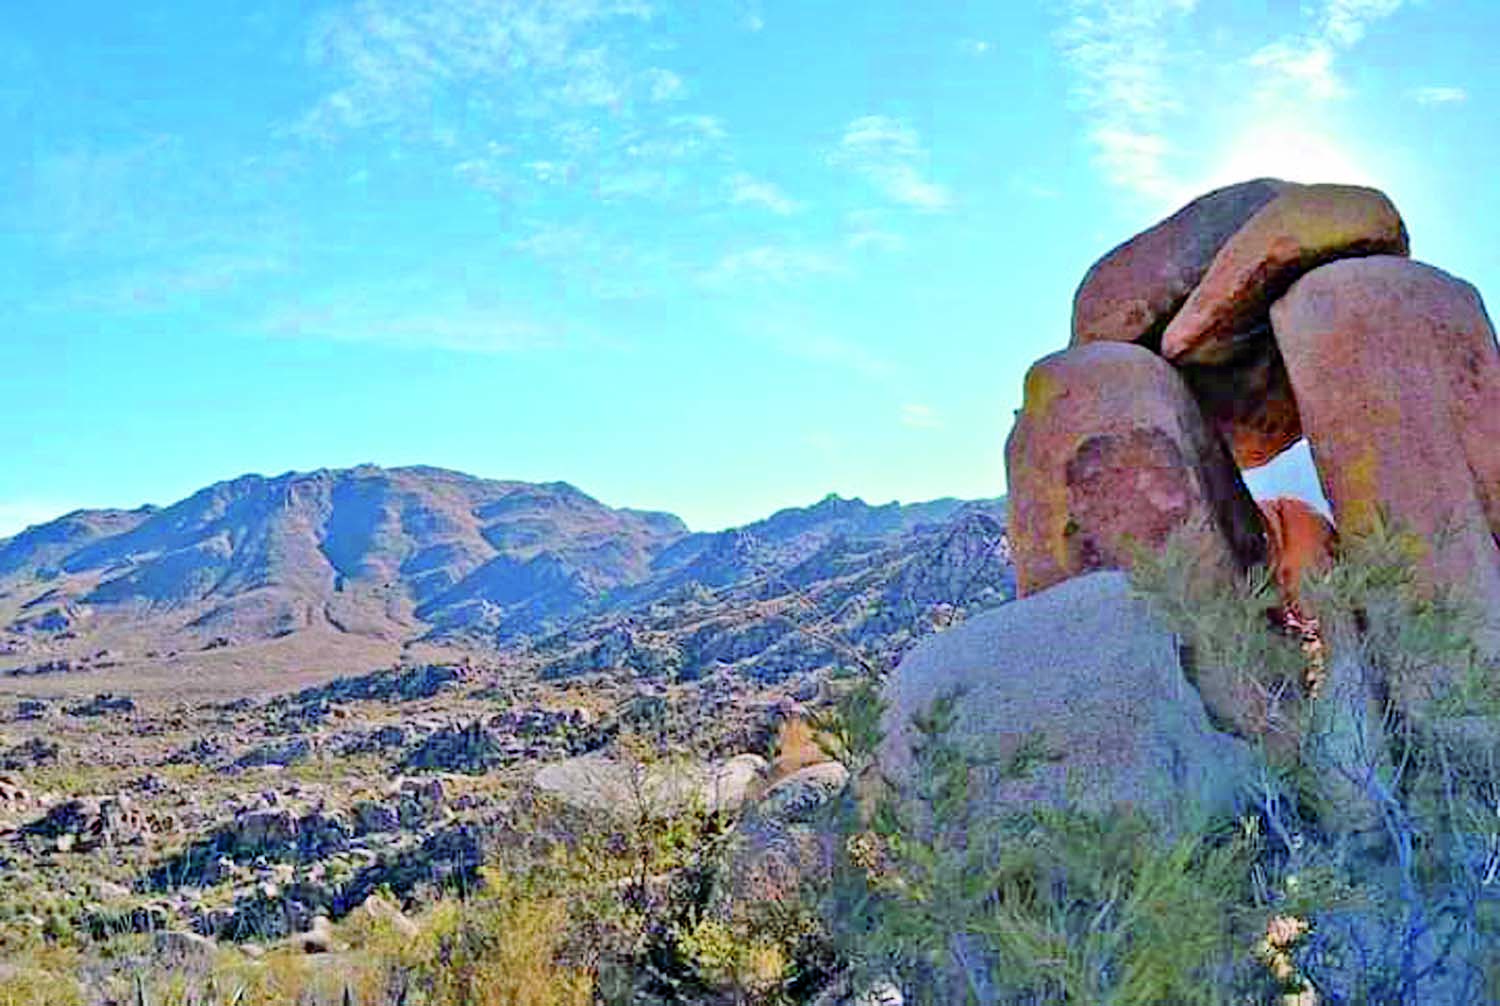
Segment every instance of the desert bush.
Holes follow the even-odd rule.
[[[1459,594],[1427,585],[1418,569],[1427,544],[1380,514],[1362,534],[1343,537],[1334,564],[1304,577],[1301,602],[1316,615],[1326,653],[1327,688],[1295,693],[1296,729],[1301,741],[1294,763],[1266,767],[1256,802],[1265,842],[1255,866],[1259,900],[1280,918],[1305,920],[1307,931],[1289,955],[1299,976],[1326,1004],[1495,1002],[1500,983],[1496,898],[1500,891],[1500,775],[1496,765],[1500,728],[1496,670],[1474,643],[1482,614]],[[1259,639],[1222,641],[1214,635],[1237,623],[1246,635],[1270,596],[1261,572],[1202,601],[1203,613],[1192,612],[1193,598],[1174,588],[1184,579],[1171,548],[1143,564],[1136,582],[1189,645],[1251,680],[1294,682],[1263,629]]]
[[[1167,839],[1138,816],[1045,809],[983,820],[969,803],[968,779],[976,757],[943,741],[953,708],[940,702],[918,722],[916,788],[841,806],[842,855],[832,888],[819,894],[841,961],[867,986],[880,976],[897,976],[912,1003],[1264,1003],[1274,996],[1322,1005],[1500,1002],[1500,677],[1473,644],[1479,614],[1454,593],[1422,587],[1420,542],[1380,519],[1366,534],[1347,537],[1330,569],[1304,577],[1302,599],[1320,623],[1330,687],[1319,689],[1308,676],[1304,646],[1277,628],[1281,599],[1264,568],[1229,583],[1204,575],[1179,535],[1156,552],[1138,553],[1132,579],[1136,592],[1181,639],[1193,666],[1226,670],[1266,702],[1268,727],[1298,739],[1290,759],[1260,743],[1260,781],[1239,821],[1202,820]],[[858,775],[873,766],[882,713],[878,680],[868,676],[815,722],[828,750]],[[1390,696],[1415,680],[1444,683],[1429,700],[1399,711]],[[1340,801],[1367,804],[1370,816],[1350,815]],[[1025,745],[1007,770],[1026,772]]]
[[[917,720],[915,791],[888,793],[863,823],[856,808],[845,806],[843,854],[826,902],[836,943],[863,984],[895,974],[914,1003],[1075,1003],[1146,1004],[1227,1002],[1237,946],[1245,944],[1248,846],[1237,833],[1205,823],[1164,844],[1152,823],[1132,814],[1094,815],[1044,808],[992,817],[977,811],[969,799],[969,773],[975,761],[946,738],[954,720],[951,696]],[[1036,763],[1033,746],[1023,745],[1000,770],[1022,776]]]

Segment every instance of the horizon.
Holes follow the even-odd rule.
[[[335,474],[373,468],[385,472],[430,472],[489,482],[517,481],[490,477],[429,465],[386,466],[365,462],[341,468],[321,468],[306,470],[290,470],[274,474],[247,472],[215,480],[202,487],[199,491],[248,479],[270,481],[328,473]],[[131,513],[146,510],[158,512],[185,501],[189,496],[164,502],[144,502],[132,505],[112,505],[76,508],[49,516],[9,532],[0,532],[0,544],[23,533],[82,513],[106,511]],[[756,520],[765,519],[784,510],[807,510],[831,499],[862,504],[870,507],[922,505],[952,499],[965,503],[984,502],[1003,497],[978,497],[974,498],[942,497],[903,500],[899,499],[871,502],[858,495],[844,496],[834,490],[808,503],[787,505],[761,515]],[[550,486],[565,486],[611,509],[663,514],[680,518],[678,514],[661,508],[615,505],[594,495],[585,488],[565,479],[524,483],[529,485]],[[744,525],[733,525],[721,528],[694,527],[684,522],[689,533],[715,533],[734,529]]]
[[[14,197],[0,212],[0,296],[8,307],[7,398],[20,443],[0,473],[0,539],[68,512],[136,499],[164,506],[223,478],[220,473],[427,465],[505,481],[566,481],[611,506],[673,512],[695,530],[735,527],[823,496],[916,501],[1005,496],[1002,450],[1030,363],[1067,345],[1073,292],[1095,259],[1200,193],[1255,176],[1376,185],[1403,211],[1415,256],[1500,297],[1500,249],[1473,221],[1498,217],[1482,139],[1497,82],[1483,42],[1500,24],[1493,5],[1370,0],[1268,3],[1255,12],[1198,0],[1069,1],[993,11],[874,2],[854,15],[826,4],[793,9],[748,0],[713,11],[635,0],[234,4],[211,12],[158,2],[125,8],[80,0],[39,6],[0,34],[0,143]],[[1248,475],[1254,492],[1309,495],[1303,455]]]

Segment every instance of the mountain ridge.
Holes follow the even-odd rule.
[[[580,625],[664,602],[684,592],[739,589],[768,570],[786,573],[829,549],[874,557],[876,544],[902,552],[968,508],[982,507],[1003,518],[1004,501],[947,498],[910,504],[871,504],[830,494],[808,507],[784,507],[762,520],[717,532],[694,531],[669,511],[607,506],[570,483],[484,479],[436,466],[360,466],[267,476],[251,473],[214,483],[166,506],[77,510],[0,541],[0,673],[93,668],[175,655],[267,645],[286,639],[360,639],[405,651],[418,644],[485,652],[517,650]],[[873,545],[848,552],[850,541]],[[339,659],[323,644],[323,660]]]

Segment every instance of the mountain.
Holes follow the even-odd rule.
[[[0,541],[0,672],[105,668],[174,655],[293,644],[317,639],[317,660],[339,662],[342,642],[537,653],[565,650],[579,632],[608,632],[624,619],[651,619],[705,592],[730,606],[796,589],[833,598],[843,595],[830,584],[858,581],[879,567],[894,577],[953,524],[987,515],[997,536],[1003,523],[1000,501],[872,505],[831,496],[810,507],[786,509],[745,527],[717,533],[693,533],[672,514],[608,507],[569,484],[485,480],[433,467],[360,468],[267,476],[249,475],[212,485],[168,507],[76,512]],[[362,661],[377,650],[354,648]]]

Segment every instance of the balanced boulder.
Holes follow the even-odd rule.
[[[1259,179],[1226,187],[1199,197],[1157,225],[1113,249],[1091,267],[1074,297],[1071,345],[1100,341],[1140,342],[1154,349],[1164,328],[1198,284],[1221,247],[1251,217],[1287,187],[1287,183],[1272,179]]]
[[[1005,448],[1010,496],[1009,533],[1020,596],[1036,593],[1066,579],[1095,570],[1129,568],[1134,549],[1158,547],[1177,529],[1190,528],[1192,551],[1208,571],[1228,576],[1264,559],[1264,544],[1257,510],[1220,438],[1209,429],[1184,381],[1165,360],[1141,346],[1100,341],[1072,348],[1040,359],[1027,374],[1023,407]]]
[[[1203,278],[1162,334],[1162,354],[1177,364],[1225,364],[1262,346],[1268,334],[1267,321],[1270,306],[1304,273],[1336,259],[1375,255],[1407,255],[1409,241],[1402,219],[1390,200],[1377,190],[1355,186],[1313,185],[1289,187],[1262,208],[1222,246]]]

